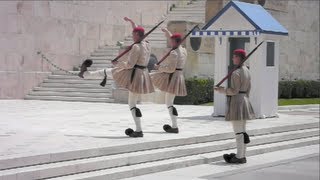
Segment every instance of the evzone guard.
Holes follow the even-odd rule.
[[[172,122],[172,126],[165,124],[163,127],[164,131],[170,133],[179,133],[177,122],[177,118],[178,114],[177,109],[173,106],[174,102],[175,96],[186,96],[187,93],[183,71],[187,56],[187,52],[185,48],[181,46],[182,38],[181,34],[177,33],[172,34],[167,28],[163,28],[162,30],[165,34],[168,39],[170,39],[170,43],[173,49],[170,53],[168,57],[161,62],[161,64],[157,64],[153,67],[158,71],[151,74],[152,81],[155,87],[164,92],[165,92],[165,104],[168,109],[170,117]]]
[[[250,73],[247,67],[243,65],[243,62],[246,58],[246,52],[242,49],[236,49],[233,53],[233,64],[239,66],[236,70],[232,72],[231,77],[231,84],[230,88],[218,87],[213,88],[220,93],[226,94],[229,98],[227,107],[226,118],[227,121],[231,121],[235,135],[237,148],[237,153],[225,154],[223,156],[224,160],[228,163],[246,163],[246,146],[250,141],[249,136],[246,132],[246,120],[254,119],[254,113],[251,105],[249,101],[249,97],[251,86],[251,81]]]
[[[91,72],[87,71],[87,67],[91,66],[92,62],[91,60],[87,60],[83,62],[79,76],[83,78],[104,78],[104,82],[107,76],[112,77],[118,87],[124,88],[128,90],[129,92],[128,102],[131,113],[135,123],[136,127],[135,131],[130,128],[126,129],[125,133],[130,137],[143,137],[143,133],[141,125],[141,120],[142,114],[139,108],[137,108],[137,104],[138,98],[140,94],[146,94],[154,92],[154,88],[150,76],[146,67],[147,67],[150,57],[151,50],[149,43],[143,40],[144,34],[144,29],[139,26],[134,26],[132,33],[132,38],[135,43],[130,51],[127,59],[123,61],[113,61],[114,68],[109,68]],[[128,22],[127,18],[124,19]]]

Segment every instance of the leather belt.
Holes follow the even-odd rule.
[[[169,79],[168,84],[170,84],[172,77],[174,73],[175,72],[169,74]],[[182,71],[184,69],[178,68],[174,69],[177,71]]]
[[[143,69],[147,68],[145,67],[147,66],[135,65],[134,64],[134,68]]]
[[[136,68],[141,69],[142,69],[142,70],[146,68],[146,66],[136,65],[134,65],[132,72],[130,81],[131,81],[132,84],[135,73]]]

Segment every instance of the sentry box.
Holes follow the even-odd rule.
[[[261,42],[264,42],[245,63],[250,68],[251,76],[251,87],[250,100],[257,118],[264,118],[277,116],[278,104],[278,84],[279,62],[279,40],[281,36],[287,36],[289,32],[260,5],[247,3],[236,1],[231,1],[200,30],[192,33],[191,37],[211,37],[215,38],[215,54],[214,79],[216,83],[226,76],[228,71],[232,69],[232,51],[239,48],[245,49],[247,54]],[[225,95],[218,93],[214,93],[214,116],[225,116],[227,99]],[[221,86],[227,87],[229,82],[225,81]]]

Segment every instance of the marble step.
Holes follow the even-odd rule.
[[[86,83],[85,84],[83,83],[78,84],[72,83],[43,83],[42,82],[41,87],[49,87],[66,88],[86,88],[91,89],[89,88],[96,89],[100,88],[103,89],[107,88],[105,87],[100,86],[100,85],[101,80],[99,83],[90,83],[92,84]],[[107,83],[108,85],[112,85],[111,84],[108,80]]]
[[[83,102],[92,102],[109,103],[113,103],[114,101],[114,99],[108,98],[102,98],[84,97],[76,97],[58,96],[40,96],[28,95],[24,98],[27,100],[38,100],[55,101],[66,101]]]
[[[49,74],[48,79],[67,79],[74,80],[78,80],[81,79],[77,76],[73,76],[69,75],[71,76],[65,75],[50,75]],[[112,79],[112,81],[114,80],[110,77],[106,78],[111,81]],[[89,80],[93,78],[88,78],[90,79],[86,79],[84,80]]]
[[[98,84],[102,81],[99,79],[84,79],[81,78],[77,79],[46,79],[42,82],[47,83],[56,83],[73,84]],[[107,83],[111,84],[110,80],[109,82],[108,80]]]
[[[113,60],[116,56],[91,56],[88,58],[94,61],[97,60],[102,60],[109,61]]]
[[[28,95],[35,96],[56,96],[73,97],[81,97],[98,98],[112,98],[112,94],[110,93],[93,93],[75,92],[66,92],[48,91],[33,91]]]
[[[103,88],[95,89],[89,88],[91,89],[77,88],[67,88],[51,87],[36,87],[32,90],[37,91],[46,91],[63,92],[75,92],[92,93],[111,93],[112,91],[112,89],[111,88]],[[107,85],[105,86],[107,87]]]
[[[222,154],[226,152],[223,151],[214,151],[216,152],[211,152],[188,156],[178,157],[179,158],[162,159],[158,161],[154,161],[136,164],[118,167],[99,170],[81,173],[77,173],[73,175],[61,176],[62,177],[50,178],[55,180],[62,179],[66,180],[71,179],[80,179],[84,180],[93,179],[95,180],[100,179],[118,179],[152,173],[175,169],[183,167],[193,166],[210,162],[214,162],[222,159]],[[284,142],[279,142],[249,147],[247,154],[249,156],[286,149],[312,145],[319,143],[319,137],[312,137],[308,138],[288,141]],[[29,176],[23,176],[24,178]]]
[[[231,131],[227,133],[222,133],[203,136],[187,137],[189,138],[179,137],[176,139],[172,139],[156,141],[142,142],[138,143],[134,142],[122,145],[79,150],[64,152],[53,152],[46,154],[36,154],[27,156],[19,155],[15,155],[4,157],[0,157],[0,169],[17,168],[25,166],[29,166],[75,160],[84,159],[122,154],[134,153],[139,151],[147,153],[151,151],[156,152],[160,150],[160,152],[168,152],[179,147],[183,148],[184,147],[189,147],[180,153],[193,153],[196,148],[198,152],[202,152],[206,151],[203,147],[211,147],[210,151],[221,146],[214,145],[214,143],[223,144],[228,140],[232,141],[233,143],[229,144],[225,144],[224,148],[232,148],[234,145],[234,135]],[[309,123],[307,124],[300,124],[266,128],[250,130],[247,132],[250,134],[252,141],[251,145],[265,143],[269,143],[275,141],[287,141],[288,139],[309,137],[318,135],[319,125],[318,123]]]
[[[161,161],[167,159],[178,158],[219,151],[235,148],[234,139],[227,139],[229,140],[224,140],[188,145],[144,151],[122,154],[98,157],[78,160],[61,162],[50,164],[46,164],[10,170],[2,171],[2,174],[4,174],[8,177],[14,174],[19,177],[34,179],[40,179],[60,176],[81,173],[125,166],[157,161]],[[319,128],[311,129],[278,133],[251,137],[250,147],[273,143],[282,142],[319,136]]]
[[[158,179],[162,177],[162,179],[166,179],[193,180],[205,180],[201,177],[207,177],[212,180],[216,179],[217,180],[222,178],[220,177],[225,177],[243,173],[253,173],[257,176],[250,176],[252,180],[253,178],[264,174],[263,169],[268,169],[274,167],[282,167],[287,165],[285,164],[292,164],[292,162],[315,158],[319,155],[319,144],[312,145],[280,150],[251,156],[248,156],[247,159],[248,163],[244,165],[229,165],[225,164],[224,160],[183,168],[177,170],[173,170],[162,172],[133,177],[122,179],[125,180],[141,180]],[[304,177],[298,174],[302,172],[302,169],[292,168],[291,169],[290,173],[297,173],[300,177]],[[273,168],[276,172],[274,177],[281,179],[283,171],[278,171],[274,168]],[[255,170],[260,171],[261,174],[254,173]],[[237,179],[248,179],[244,177],[242,177]],[[318,167],[310,167],[314,170]],[[308,169],[309,164],[304,170]],[[310,173],[304,173],[308,176]],[[285,173],[288,174],[287,170]],[[231,179],[236,179],[234,178],[228,178]]]

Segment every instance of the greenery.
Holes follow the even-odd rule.
[[[214,83],[213,79],[209,79],[191,78],[192,79],[187,79],[186,82],[187,91],[188,95],[183,97],[181,97],[177,96],[175,99],[175,104],[176,104],[196,105],[214,101],[213,100],[213,89]]]
[[[320,104],[320,98],[300,98],[296,99],[280,99],[278,100],[278,104],[279,106],[296,105],[301,105],[316,104]],[[213,102],[209,102],[209,103],[202,104],[200,105],[207,106],[213,106]]]
[[[278,104],[279,106],[294,105],[299,105],[316,104],[320,104],[320,98],[301,98],[297,99],[280,99],[278,100]]]
[[[279,105],[290,105],[311,104],[319,104],[320,81],[314,81],[299,80],[295,81],[279,81]],[[175,97],[175,104],[196,105],[202,104],[203,105],[212,105],[213,99],[213,89],[214,83],[213,79],[189,78],[191,79],[186,79],[186,84],[188,95],[184,97]]]
[[[320,81],[310,81],[302,80],[298,80],[296,81],[280,81],[279,84],[279,98],[284,98],[288,99],[293,98],[319,98],[320,96],[320,92],[319,94],[320,88]]]

